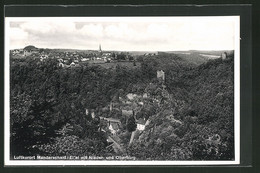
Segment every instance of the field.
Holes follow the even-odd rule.
[[[102,63],[97,63],[89,62],[89,64],[94,66],[97,65],[101,66],[107,69],[111,68],[115,68],[117,65],[122,66],[124,66],[130,68],[137,68],[141,66],[141,63],[140,62],[136,62],[136,66],[134,66],[134,62],[124,61],[126,62],[118,62]]]

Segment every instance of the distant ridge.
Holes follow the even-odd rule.
[[[29,45],[25,47],[24,50],[30,51],[33,50],[38,49],[38,48],[32,45]]]

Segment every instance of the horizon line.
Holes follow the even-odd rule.
[[[236,49],[187,49],[179,50],[181,49],[177,50],[111,50],[107,49],[109,50],[101,50],[104,51],[113,51],[130,52],[163,52],[180,51],[233,51]],[[52,50],[59,49],[63,50],[62,49],[72,50],[87,51],[99,51],[99,49],[88,49],[72,48],[46,48],[48,47],[44,48],[40,48],[35,46],[34,47],[38,49],[50,49]],[[26,46],[24,48],[13,48],[8,50],[12,50],[19,49],[24,49],[26,47],[28,46]],[[29,46],[33,46],[34,45],[27,45]]]

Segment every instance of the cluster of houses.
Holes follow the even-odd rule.
[[[126,95],[126,98],[119,97],[116,102],[114,98],[111,102],[109,105],[109,111],[111,112],[114,110],[120,110],[121,112],[122,117],[126,117],[124,118],[127,119],[132,116],[135,118],[136,124],[137,125],[136,130],[141,131],[145,130],[145,127],[149,124],[150,120],[143,118],[145,117],[139,118],[137,120],[135,110],[136,112],[142,108],[144,104],[143,99],[147,98],[147,95],[139,95],[131,93],[130,93]],[[100,116],[99,115],[100,121],[104,122],[101,124],[106,124],[106,127],[101,129],[101,130],[106,131],[105,129],[109,130],[113,135],[117,134],[120,130],[122,126],[123,123],[128,123],[126,122],[121,122],[121,120],[117,118],[112,117],[108,117]],[[86,110],[86,114],[89,115],[90,114],[93,120],[95,118],[95,114],[94,111],[90,112],[87,108]],[[118,102],[119,104],[115,103]]]
[[[53,55],[47,51],[46,50],[37,48],[33,46],[28,46],[23,49],[15,49],[10,51],[10,54],[13,56],[18,57],[20,58],[29,56],[40,60],[41,61],[43,61],[50,57],[53,57]]]
[[[36,46],[27,46],[23,49],[16,49],[10,50],[10,55],[13,56],[18,57],[20,58],[29,56],[33,57],[38,58],[42,61],[43,61],[48,58],[54,58],[58,60],[60,66],[65,67],[76,66],[81,62],[93,61],[94,63],[103,62],[110,62],[112,59],[112,52],[103,52],[101,49],[101,45],[99,51],[86,51],[88,52],[82,51],[73,51],[65,50],[65,51],[57,49],[58,50],[41,49],[34,47]]]
[[[40,59],[40,61],[44,61],[48,58],[53,58],[58,60],[59,64],[59,66],[64,67],[76,67],[81,65],[79,64],[89,63],[94,64],[98,64],[114,62],[121,61],[133,61],[134,57],[130,56],[129,52],[125,52],[103,51],[100,44],[98,50],[89,50],[85,51],[75,50],[49,49],[45,49],[37,48],[34,46],[29,45],[31,46],[27,46],[23,49],[18,49],[10,50],[10,55],[17,58],[21,58],[30,56],[36,59]]]
[[[36,56],[42,61],[43,61],[49,57],[48,53],[42,49],[39,49],[33,46],[28,46],[23,49],[15,49],[10,51],[10,53],[12,56],[23,57],[31,56],[36,57]]]
[[[12,56],[19,57],[25,57],[29,56],[33,57],[38,58],[42,61],[43,61],[48,58],[54,58],[58,60],[59,62],[59,66],[64,67],[74,67],[79,66],[79,64],[88,62],[89,63],[99,64],[100,63],[109,63],[113,61],[115,61],[123,55],[124,55],[123,53],[107,51],[102,51],[101,46],[100,44],[99,46],[99,50],[78,51],[76,50],[62,50],[56,49],[52,50],[48,49],[41,49],[37,48],[34,46],[27,46],[23,49],[15,49],[10,51],[10,55]],[[125,53],[125,60],[129,60],[129,53]]]
[[[147,98],[149,97],[149,93],[145,93],[142,95],[140,95],[132,93],[128,93],[124,98],[119,95],[121,94],[117,94],[112,100],[109,105],[109,111],[112,112],[115,110],[120,111],[122,116],[126,119],[130,118],[132,115],[135,119],[137,127],[136,129],[140,131],[146,130],[145,129],[145,127],[150,123],[150,119],[145,119],[145,117],[139,118],[141,117],[137,118],[136,116],[140,110],[144,107],[144,103]],[[120,119],[109,117],[111,118],[101,117],[100,116],[100,120],[105,121],[107,124],[108,129],[109,129],[112,134],[115,134],[120,130],[120,126],[121,128],[123,122],[119,121],[121,120]],[[165,72],[162,70],[158,71],[157,72],[157,78],[163,80],[165,80]],[[126,122],[124,122],[124,123],[128,123]]]
[[[36,54],[40,52],[40,50],[33,46],[28,46],[23,49],[15,49],[10,51],[11,55],[28,56],[32,54]]]
[[[101,49],[101,45],[99,45],[99,49],[97,50],[92,50],[82,51],[76,50],[72,50],[52,49],[54,50],[37,48],[35,46],[29,45],[31,46],[27,46],[23,49],[18,49],[10,50],[10,55],[20,57],[26,57],[28,56],[43,57],[39,59],[44,59],[49,57],[51,58],[55,58],[59,60],[60,66],[66,67],[69,66],[73,66],[76,64],[87,62],[96,63],[107,63],[118,60],[122,56],[124,55],[126,61],[131,59],[129,52],[121,53],[123,52],[104,51]]]
[[[158,52],[154,52],[156,53],[145,53],[142,55],[146,57],[149,56],[154,56],[158,55]]]
[[[108,51],[102,51],[101,46],[100,44],[99,46],[99,50],[89,51],[88,52],[88,53],[80,51],[70,52],[63,52],[63,54],[55,57],[58,59],[60,67],[72,67],[79,66],[79,64],[89,63],[96,64],[109,63],[117,60],[120,55],[119,53]],[[128,57],[129,59],[129,53],[126,53],[126,61]]]
[[[124,131],[123,128],[128,122],[127,121],[130,117],[134,117],[136,125],[136,130],[132,132],[130,137],[128,147],[137,139],[142,141],[142,135],[148,134],[144,132],[149,124],[150,124],[151,120],[150,116],[145,116],[147,115],[141,111],[146,109],[148,102],[156,100],[156,97],[153,97],[150,93],[145,91],[143,94],[128,93],[126,95],[119,91],[113,98],[111,102],[104,109],[108,112],[99,114],[102,116],[96,116],[95,110],[88,111],[90,110],[86,109],[86,114],[91,116],[93,120],[97,117],[99,117],[100,121],[100,125],[99,127],[100,131],[108,132],[112,135],[108,135],[114,139],[119,138],[120,134]],[[157,78],[165,81],[165,72],[162,70],[157,70]],[[166,117],[170,121],[176,124],[184,124],[179,120],[175,119],[172,114]],[[120,112],[119,116],[114,116],[114,112]],[[120,139],[115,141],[119,143]]]
[[[23,54],[23,49],[13,49],[15,50],[10,50],[10,54],[14,56],[14,55]]]

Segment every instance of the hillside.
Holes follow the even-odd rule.
[[[156,96],[162,99],[167,103],[157,106],[154,114],[149,116],[150,123],[142,134],[136,138],[135,142],[131,148],[130,153],[141,159],[146,159],[146,153],[150,153],[149,159],[186,160],[192,159],[199,160],[234,159],[234,148],[233,144],[234,138],[234,111],[233,74],[233,58],[223,62],[220,58],[201,65],[189,71],[181,77],[182,87],[178,87],[169,81],[166,84],[169,92],[165,91],[167,98],[163,99],[164,96],[160,93]],[[164,90],[158,84],[156,90]]]
[[[11,156],[40,154],[44,156],[52,156],[75,155],[79,156],[94,155],[110,156],[123,155],[132,156],[139,160],[234,160],[234,123],[233,119],[234,95],[233,91],[234,81],[234,61],[232,56],[225,60],[219,59],[209,60],[199,65],[174,54],[160,54],[151,56],[142,56],[138,61],[139,65],[134,68],[117,64],[114,68],[105,68],[101,66],[92,66],[88,64],[81,65],[76,68],[63,68],[59,66],[57,60],[52,58],[47,58],[43,62],[36,58],[16,59],[11,58],[10,79],[11,94],[10,92]],[[157,78],[157,70],[163,70],[165,74],[165,82],[161,77]],[[141,118],[143,124],[139,124]]]
[[[226,52],[227,54],[232,56],[234,55],[234,51],[230,50],[226,50],[212,51],[204,51],[194,50],[190,50],[188,51],[174,51],[166,52],[167,54],[171,54],[179,57],[189,62],[194,64],[195,65],[199,65],[204,63],[211,59],[216,59],[220,57],[222,53]]]

